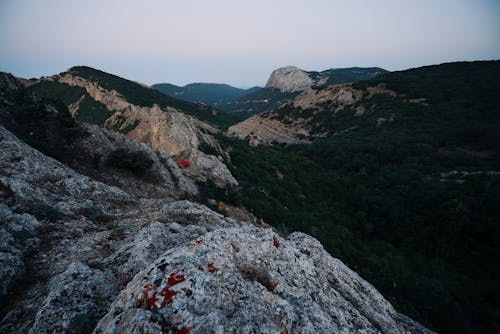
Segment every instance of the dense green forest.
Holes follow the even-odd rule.
[[[447,64],[391,73],[355,85],[360,89],[383,83],[396,92],[398,96],[382,95],[359,102],[370,112],[362,117],[354,117],[354,110],[348,108],[324,120],[326,126],[335,130],[351,129],[309,145],[252,147],[243,141],[220,136],[219,140],[231,153],[230,169],[241,184],[239,190],[219,190],[203,183],[204,195],[244,206],[285,234],[298,230],[316,236],[333,256],[339,258],[370,282],[390,300],[397,309],[435,330],[445,333],[498,333],[500,326],[500,270],[498,260],[500,256],[500,114],[500,61]],[[408,99],[424,99],[412,103]],[[385,122],[376,122],[383,117]]]

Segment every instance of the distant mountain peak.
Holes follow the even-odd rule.
[[[313,86],[326,86],[332,84],[338,84],[370,79],[376,76],[387,72],[386,70],[374,67],[368,68],[355,67],[349,68],[333,68],[320,72],[303,70],[295,66],[286,66],[274,70],[271,74],[265,88],[275,88],[285,93],[291,93],[303,91]]]
[[[269,78],[265,87],[268,88],[276,88],[283,92],[292,92],[301,91],[306,89],[311,86],[313,82],[308,73],[302,70],[295,66],[287,66],[276,69],[272,72]]]

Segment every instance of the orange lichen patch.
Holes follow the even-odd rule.
[[[212,273],[215,273],[216,271],[216,269],[210,261],[207,265],[208,271]]]
[[[203,239],[199,238],[195,240],[196,245],[197,244],[201,244],[202,240]]]
[[[280,243],[276,236],[273,236],[273,243],[276,248],[279,248],[280,247]]]
[[[169,285],[169,286],[173,286],[173,285],[177,284],[186,280],[184,275],[182,275],[175,273],[170,273],[169,277],[168,277],[167,281]]]

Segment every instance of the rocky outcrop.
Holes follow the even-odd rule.
[[[118,297],[96,327],[94,333],[155,333],[183,331],[193,333],[361,333],[431,333],[417,323],[397,313],[389,303],[369,284],[338,260],[332,258],[315,239],[301,233],[295,233],[284,239],[275,234],[271,229],[263,229],[248,226],[218,230],[206,234],[192,242],[172,248],[135,277]]]
[[[287,66],[274,70],[270,76],[265,87],[268,88],[276,88],[283,92],[293,92],[300,91],[304,90],[308,88],[313,84],[313,80],[309,77],[308,73],[294,66]]]
[[[267,114],[262,115],[255,115],[247,119],[228,128],[227,133],[230,136],[249,140],[250,145],[255,146],[265,144],[280,143],[291,144],[306,144],[311,142],[307,138],[309,134],[308,130],[300,126],[294,126],[282,123],[281,121],[273,119]]]
[[[17,78],[11,74],[10,73],[0,72],[0,90],[14,90],[24,86],[23,82],[22,80]]]
[[[119,133],[88,124],[82,124],[83,129],[86,131],[87,135],[73,144],[73,149],[78,152],[85,159],[93,158],[95,168],[96,164],[100,169],[94,176],[101,179],[105,182],[107,176],[111,176],[115,183],[118,182],[122,188],[126,189],[128,193],[132,193],[137,196],[160,197],[169,196],[173,194],[177,196],[191,196],[199,193],[194,183],[191,179],[184,175],[172,158],[161,150],[155,150],[143,143],[138,142]],[[153,182],[147,182],[143,179],[132,178],[128,175],[122,176],[114,170],[108,172],[106,164],[108,158],[112,152],[119,149],[125,150],[131,152],[140,152],[153,162],[152,166],[148,169],[148,173]]]
[[[170,196],[148,198],[147,193],[140,195],[128,188],[120,189],[85,176],[31,148],[0,126],[0,193],[2,200],[0,207],[0,259],[4,302],[0,324],[0,333],[41,333],[87,332],[102,333],[226,332],[241,333],[316,332],[427,333],[426,329],[396,311],[374,288],[340,262],[329,256],[315,239],[297,232],[284,239],[268,227],[223,216],[203,205],[186,200],[177,200],[176,185],[169,186]],[[98,149],[103,154],[117,145],[135,149],[153,150],[115,133],[88,126],[89,136],[83,148],[102,139],[103,145]],[[169,173],[171,161],[166,167],[156,166],[157,170]],[[164,180],[176,178],[166,175]]]
[[[211,134],[219,132],[216,128],[193,118],[170,107],[162,108],[157,105],[146,107],[131,104],[115,90],[108,90],[91,81],[69,73],[64,73],[59,76],[55,76],[51,79],[68,85],[82,87],[95,100],[105,105],[113,114],[106,121],[104,125],[106,128],[125,133],[129,137],[146,144],[155,149],[161,150],[177,160],[188,159],[193,161],[193,169],[188,174],[197,179],[204,181],[208,179],[221,186],[237,186],[237,182],[225,164],[216,158],[211,160],[218,165],[211,169],[205,169],[200,165],[196,165],[198,156],[207,155],[199,150],[202,143],[223,152],[219,145]],[[71,104],[73,114],[77,112],[78,104]]]

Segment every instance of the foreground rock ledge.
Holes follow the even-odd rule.
[[[322,247],[318,241],[302,233],[293,233],[286,240],[278,236],[270,229],[260,229],[253,227],[237,227],[213,231],[189,243],[170,249],[135,277],[122,292],[96,327],[95,333],[300,333],[432,333],[407,317],[396,312],[377,290],[338,260],[331,257]]]

